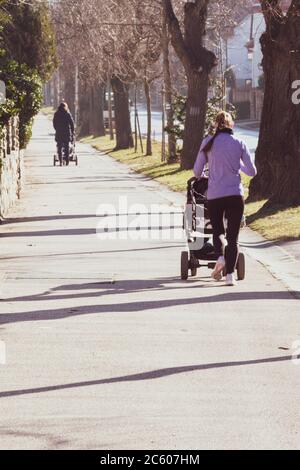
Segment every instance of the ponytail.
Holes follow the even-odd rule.
[[[231,129],[233,124],[233,119],[231,115],[225,111],[220,111],[216,118],[215,125],[215,133],[213,136],[207,143],[203,149],[204,154],[205,153],[207,159],[208,161],[208,154],[212,149],[215,140],[219,133],[225,129]]]
[[[207,143],[203,149],[204,154],[205,153],[207,159],[208,161],[208,152],[210,152],[213,146],[215,140],[218,134],[218,130],[216,130],[214,135],[213,136]]]

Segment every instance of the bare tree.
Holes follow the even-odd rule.
[[[106,49],[111,40],[108,33],[109,25],[105,22],[100,24],[100,19],[107,16],[107,2],[96,0],[78,2],[77,0],[67,0],[58,2],[53,5],[53,16],[56,27],[57,43],[60,59],[60,75],[63,79],[64,96],[74,113],[78,113],[74,108],[79,105],[79,114],[80,134],[105,135],[103,113],[104,89],[107,78],[106,72],[109,59]],[[79,84],[79,101],[75,96],[77,77]]]
[[[166,14],[166,10],[164,8],[162,16],[162,46],[163,62],[164,84],[164,89],[167,106],[167,128],[172,129],[174,125],[174,119],[173,96],[173,89],[171,72],[170,63],[170,37],[167,18]],[[168,135],[168,161],[173,162],[171,161],[176,160],[176,138],[174,134],[169,132]]]
[[[183,169],[189,169],[193,167],[204,132],[207,106],[207,99],[210,73],[217,64],[216,55],[207,49],[204,44],[209,0],[196,0],[193,2],[186,2],[184,5],[184,23],[183,32],[174,10],[171,0],[163,0],[166,15],[171,35],[173,46],[184,66],[187,77],[188,89],[187,111],[185,129],[184,140],[181,163]]]

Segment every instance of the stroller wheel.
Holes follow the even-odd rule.
[[[192,252],[191,255],[189,266],[191,270],[191,276],[196,278],[198,269],[199,264],[197,259],[196,258]]]
[[[76,154],[75,161],[77,167],[78,165],[78,157]]]
[[[192,267],[191,272],[192,277],[196,277],[197,275],[197,268],[193,268]]]
[[[245,279],[246,271],[245,255],[242,253],[241,252],[238,259],[237,268],[237,276],[239,281],[243,281]]]
[[[181,257],[181,279],[183,280],[187,280],[189,276],[189,253],[187,252],[182,252]]]
[[[54,166],[56,166],[56,157],[54,154],[53,165]]]

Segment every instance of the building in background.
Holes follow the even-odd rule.
[[[262,63],[263,58],[260,43],[260,39],[265,30],[265,22],[260,3],[253,1],[252,8],[245,10],[244,15],[239,19],[238,24],[227,36],[225,40],[226,48],[227,64],[231,71],[230,73],[233,78],[229,92],[230,100],[237,108],[239,119],[249,119],[255,121],[260,121],[263,106],[264,86],[264,81]],[[291,0],[282,0],[281,7],[286,12],[291,3]]]
[[[231,32],[226,39],[227,55],[228,66],[232,77],[230,91],[230,100],[237,109],[238,119],[243,120],[247,120],[260,121],[263,103],[263,83],[262,56],[260,42],[260,38],[265,30],[265,23],[261,8],[259,3],[253,2],[253,8],[245,11],[245,15],[239,20],[238,24]]]
[[[227,39],[227,49],[228,63],[232,68],[235,78],[237,88],[242,89],[249,88],[255,88],[259,86],[259,79],[263,73],[261,65],[262,59],[262,54],[260,44],[260,38],[265,30],[265,22],[259,4],[253,6],[253,11],[248,13],[247,14],[233,31],[233,35]]]

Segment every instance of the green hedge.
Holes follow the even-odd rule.
[[[14,61],[8,61],[2,60],[0,63],[0,80],[4,81],[6,85],[6,89],[7,99],[5,104],[0,106],[0,125],[6,125],[12,115],[19,115],[20,121],[20,147],[25,148],[31,136],[31,130],[34,116],[37,114],[42,104],[42,82],[37,72],[31,69],[26,64],[19,64]]]

